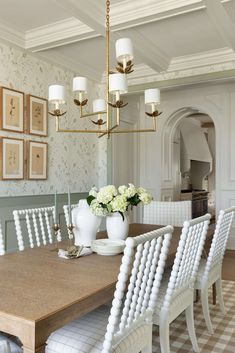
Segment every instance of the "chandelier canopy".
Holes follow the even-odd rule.
[[[145,105],[151,107],[151,112],[146,112],[146,115],[152,119],[152,128],[148,129],[143,129],[123,130],[118,128],[120,124],[120,109],[124,108],[129,103],[124,103],[121,95],[128,92],[127,76],[133,72],[134,58],[132,41],[128,38],[121,38],[117,40],[115,46],[117,63],[116,70],[110,70],[110,1],[106,0],[106,51],[105,55],[106,65],[106,85],[105,89],[106,95],[105,99],[98,98],[93,101],[93,113],[84,114],[84,108],[88,102],[86,95],[88,88],[88,82],[86,77],[79,76],[73,78],[73,92],[77,93],[78,98],[74,98],[74,103],[79,107],[80,113],[80,118],[91,118],[91,123],[95,125],[93,129],[64,129],[60,127],[60,118],[66,114],[66,111],[63,111],[63,105],[66,103],[65,98],[65,87],[57,84],[49,86],[49,102],[53,108],[48,113],[56,118],[56,132],[84,133],[94,133],[101,137],[105,135],[109,136],[114,133],[124,133],[151,132],[156,131],[156,117],[162,113],[157,110],[157,107],[160,103],[160,91],[158,88],[145,90]],[[114,124],[112,124],[112,109],[115,113]]]

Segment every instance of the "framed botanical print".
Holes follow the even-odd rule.
[[[35,180],[43,180],[47,179],[47,160],[48,148],[48,144],[43,142],[29,141],[28,142],[28,179]]]
[[[31,95],[27,95],[27,124],[28,122],[27,132],[30,134],[41,136],[47,136],[48,121],[48,117],[47,100],[43,98],[38,97]]]
[[[0,145],[1,171],[1,178],[4,180],[20,180],[24,178],[24,140],[20,139],[10,138],[6,137],[2,137]]]
[[[4,87],[0,87],[0,128],[4,130],[12,131],[20,133],[24,132],[24,93],[19,91]]]

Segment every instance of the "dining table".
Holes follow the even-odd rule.
[[[65,259],[58,257],[57,251],[52,251],[56,244],[51,244],[45,246],[7,254],[0,257],[0,331],[13,335],[18,337],[22,345],[23,353],[44,353],[47,339],[51,333],[71,321],[89,312],[111,300],[113,296],[121,262],[122,255],[108,256],[93,254],[75,259]],[[166,267],[173,264],[182,228],[175,226],[167,258]],[[160,225],[134,223],[129,226],[129,236],[136,236],[160,228]],[[207,234],[206,243],[210,244],[215,227],[210,226]],[[97,238],[104,238],[108,235],[105,231],[97,233]],[[60,246],[66,247],[66,243],[62,242]]]

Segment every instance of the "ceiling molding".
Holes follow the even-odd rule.
[[[167,71],[162,73],[155,73],[152,69],[145,65],[136,65],[134,73],[132,73],[131,77],[128,77],[128,82],[129,86],[142,84],[146,82],[155,82],[187,77],[191,77],[199,75],[206,75],[217,72],[225,71],[225,77],[226,75],[226,71],[233,70],[235,69],[235,54],[230,48],[225,48],[221,50],[215,50],[205,53],[198,54],[175,58],[172,60],[170,65]]]
[[[218,84],[218,82],[231,81],[235,82],[235,68],[225,71],[211,72],[207,74],[196,74],[193,76],[182,76],[184,77],[178,76],[170,77],[163,79],[156,79],[150,82],[144,81],[146,82],[137,82],[131,86],[129,86],[128,94],[133,94],[138,92],[142,92],[146,89],[159,87],[161,89],[181,88],[182,86],[186,86],[190,87],[196,84],[205,84],[205,85],[213,83]]]
[[[234,51],[235,49],[235,35],[234,37],[235,29],[235,24],[234,22],[228,14],[221,2],[220,0],[203,0],[203,2],[206,6],[206,10],[208,17],[210,21],[214,26],[217,30],[217,31],[226,42],[228,46],[230,46]]]
[[[22,48],[25,48],[25,43],[24,32],[18,30],[11,27],[9,27],[4,24],[0,23],[0,37],[9,42],[13,44]]]
[[[211,50],[206,52],[190,55],[179,57],[173,58],[171,61],[168,71],[178,71],[186,69],[206,66],[211,65],[221,64],[231,62],[235,62],[235,52],[230,48],[221,48],[223,49]]]
[[[138,6],[131,0],[126,0],[120,3],[113,4],[111,8],[111,13],[112,21],[111,25],[114,30],[117,26],[121,29],[140,25],[154,21],[165,19],[169,17],[176,16],[189,12],[199,10],[205,8],[205,6],[202,2],[202,0],[162,0],[158,1],[148,0],[138,0]]]
[[[77,41],[87,39],[96,36],[96,33],[90,28],[75,18],[72,17],[65,20],[60,21],[52,23],[48,25],[42,26],[26,32],[25,35],[25,49],[30,49],[35,52],[36,51],[43,50],[67,44]]]

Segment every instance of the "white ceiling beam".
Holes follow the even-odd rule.
[[[92,29],[75,18],[71,17],[61,21],[54,22],[50,24],[38,27],[25,33],[25,49],[29,49],[33,52],[54,48],[59,46],[68,44],[76,42],[82,40],[92,38],[97,35]]]
[[[55,4],[61,7],[68,13],[72,16],[78,19],[85,24],[95,31],[105,37],[105,33],[104,20],[105,10],[102,6],[102,2],[95,0],[53,0]]]
[[[206,6],[206,11],[209,18],[209,19],[214,26],[217,30],[217,31],[227,44],[230,47],[235,51],[235,24],[234,20],[230,17],[222,4],[220,0],[203,0],[203,1]]]

